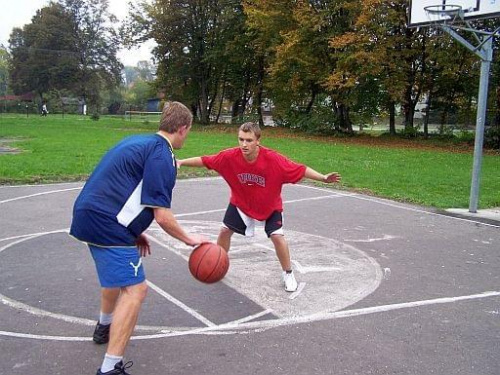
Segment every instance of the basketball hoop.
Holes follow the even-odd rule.
[[[445,4],[441,5],[432,5],[424,7],[424,9],[431,24],[437,25],[438,24],[444,24],[442,25],[452,24],[456,22],[464,19],[464,12],[462,6],[458,5],[450,4]]]

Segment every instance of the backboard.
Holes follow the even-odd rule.
[[[430,14],[424,9],[430,7],[435,10],[440,8],[444,10],[448,9],[461,7],[464,20],[470,20],[475,19],[500,17],[500,0],[410,0],[409,27],[424,26],[436,23],[444,23],[450,20],[450,16],[445,13],[446,12]]]

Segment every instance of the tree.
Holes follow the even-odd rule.
[[[67,90],[82,98],[97,110],[101,89],[120,84],[122,66],[116,58],[119,42],[113,29],[109,26],[116,18],[107,12],[108,0],[61,0],[56,3],[51,2],[48,6],[37,11],[30,24],[25,25],[22,29],[14,28],[9,41],[12,54],[12,68],[11,73],[12,87],[17,94],[35,90],[41,98],[50,90]]]
[[[351,22],[352,18],[350,8],[343,2],[274,0],[276,1],[250,0],[245,2],[245,9],[250,27],[258,31],[255,42],[256,48],[265,57],[266,77],[266,89],[276,106],[278,116],[282,117],[285,123],[289,122],[288,117],[294,122],[300,121],[310,128],[313,117],[317,117],[317,128],[331,128],[352,132],[352,128],[349,116],[349,106],[345,100],[344,92],[328,83],[329,74],[336,69],[336,59],[329,51],[329,39],[334,35],[344,32]],[[301,121],[305,115],[308,120]]]
[[[9,79],[9,66],[10,56],[7,50],[2,46],[0,46],[0,96],[6,95],[9,87],[8,85]]]
[[[78,70],[77,52],[75,48],[75,40],[73,35],[71,18],[61,5],[52,3],[50,5],[37,11],[30,24],[25,25],[22,29],[18,28],[14,29],[9,40],[12,57],[12,61],[10,73],[12,90],[18,94],[35,91],[43,100],[43,95],[52,89],[62,89],[73,85],[75,76]]]
[[[152,37],[157,43],[154,53],[158,65],[157,76],[157,83],[158,89],[165,89],[168,98],[179,100],[190,103],[193,112],[198,113],[202,124],[208,124],[212,112],[224,86],[224,78],[228,70],[227,66],[229,61],[226,47],[233,39],[237,24],[242,20],[242,9],[239,1],[231,0],[203,1],[191,0],[155,0],[152,5],[143,4],[140,10],[133,17],[134,22],[128,28],[129,35],[133,33],[138,36],[129,39],[131,43],[136,43]]]
[[[117,52],[120,47],[119,37],[111,25],[117,21],[115,16],[108,13],[108,0],[59,0],[59,4],[70,14],[72,28],[72,34],[75,41],[75,48],[78,54],[79,69],[77,75],[75,90],[82,98],[97,110],[101,91],[104,87],[117,86],[121,81],[121,71],[123,67],[117,58]]]

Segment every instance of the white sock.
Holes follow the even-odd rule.
[[[103,313],[101,310],[99,318],[99,323],[102,325],[107,325],[111,324],[112,320],[112,313],[110,314]]]
[[[106,353],[103,361],[101,367],[101,372],[104,373],[114,370],[115,366],[116,363],[120,362],[123,358],[123,356],[118,356],[110,355]]]

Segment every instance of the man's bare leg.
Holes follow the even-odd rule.
[[[124,352],[136,325],[140,309],[147,293],[147,283],[145,281],[139,284],[122,288],[121,289],[121,293],[114,310],[113,323],[110,330],[110,340],[108,345],[106,354],[123,357]]]
[[[277,256],[280,262],[283,271],[282,278],[286,292],[294,292],[298,289],[298,284],[292,271],[292,267],[290,257],[290,253],[287,241],[283,235],[276,234],[271,236],[271,240],[275,248]]]
[[[107,314],[112,314],[115,308],[116,304],[117,301],[120,295],[120,288],[102,288],[101,291],[101,312]]]
[[[270,238],[275,248],[277,256],[281,265],[283,271],[287,271],[292,270],[289,248],[288,244],[284,236],[279,234],[275,234],[270,236]]]

